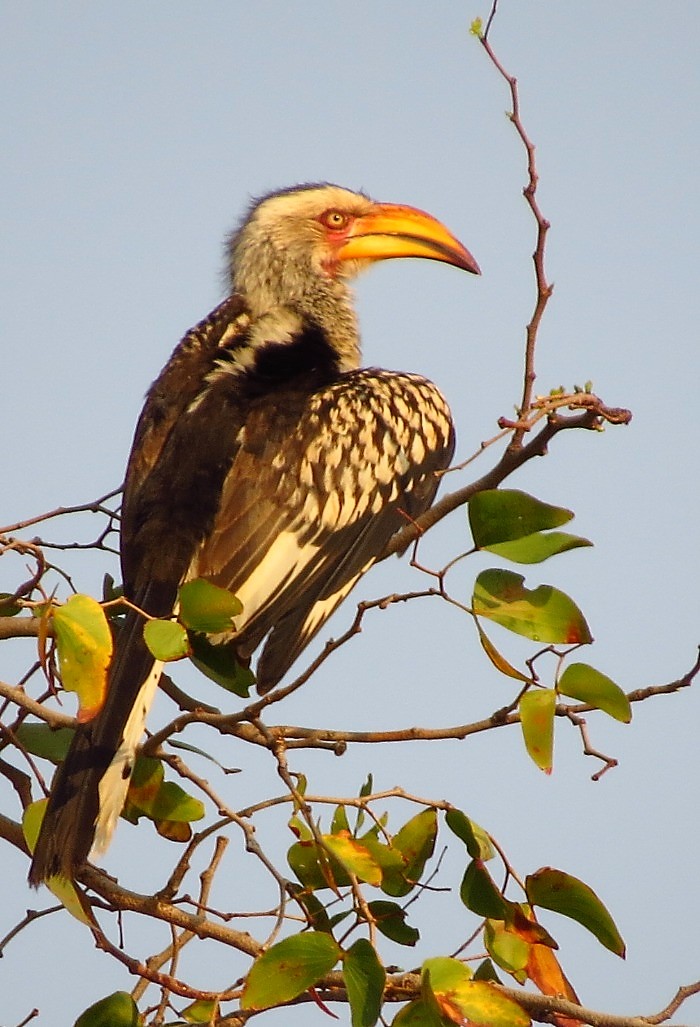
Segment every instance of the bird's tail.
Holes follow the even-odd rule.
[[[136,749],[143,732],[147,713],[153,700],[162,669],[147,648],[143,639],[143,617],[135,611],[129,611],[117,639],[105,704],[93,720],[77,729],[66,757],[56,773],[29,874],[29,883],[35,886],[55,875],[71,879],[77,869],[85,863],[91,851],[103,852],[109,843],[123,805],[135,759]],[[176,600],[173,589],[165,585],[155,588],[152,584],[139,605],[155,616],[169,616]]]

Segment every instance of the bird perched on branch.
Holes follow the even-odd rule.
[[[298,186],[269,195],[254,204],[229,243],[230,296],[183,338],[149,392],[135,434],[125,482],[121,532],[121,555],[125,597],[152,617],[171,617],[181,583],[200,576],[237,594],[244,607],[232,634],[242,659],[263,645],[257,664],[257,688],[262,694],[275,686],[346,595],[380,555],[391,536],[430,505],[454,448],[454,431],[448,406],[436,386],[418,375],[359,368],[361,344],[348,281],[373,261],[397,257],[425,257],[479,274],[475,259],[440,222],[415,208],[374,202],[366,196],[332,184]],[[162,669],[143,641],[143,616],[132,611],[119,634],[105,705],[94,719],[77,730],[70,751],[56,776],[30,872],[32,885],[56,874],[70,879],[92,851],[104,851],[121,812],[138,745]]]

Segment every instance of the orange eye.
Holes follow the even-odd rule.
[[[350,221],[350,216],[338,210],[332,209],[322,213],[320,220],[323,225],[328,228],[336,231],[345,229]]]

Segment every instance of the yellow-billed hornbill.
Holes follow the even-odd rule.
[[[331,184],[304,185],[274,193],[255,203],[229,245],[231,295],[186,335],[149,391],[136,431],[126,477],[122,512],[121,555],[125,596],[152,617],[171,617],[182,582],[201,576],[236,593],[244,607],[232,636],[243,659],[264,642],[257,666],[257,685],[261,694],[276,685],[329,616],[378,557],[393,534],[429,506],[454,449],[454,431],[448,406],[435,385],[418,375],[360,368],[359,336],[348,280],[373,261],[395,257],[426,257],[478,274],[477,262],[441,223],[415,208],[374,202],[364,195]],[[57,773],[29,876],[33,885],[55,874],[66,877],[108,844],[124,801],[135,753],[162,669],[143,643],[143,616],[131,612],[119,634],[105,705],[94,719],[77,730],[68,756]]]

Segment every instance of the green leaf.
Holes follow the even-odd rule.
[[[456,960],[442,957],[426,960],[423,966],[424,989],[429,988],[443,1017],[451,1023],[477,1025],[492,1027],[529,1027],[531,1021],[528,1015],[517,1002],[505,996],[491,982],[474,980],[472,971]]]
[[[13,593],[3,592],[0,592],[0,617],[14,617],[22,611],[22,606],[14,597]]]
[[[209,1024],[218,1008],[218,1002],[215,1000],[197,1000],[181,1011],[180,1014],[186,1023],[197,1024]]]
[[[526,967],[530,952],[530,944],[515,933],[508,931],[502,921],[489,919],[486,924],[484,934],[484,941],[487,950],[499,967],[514,975]]]
[[[474,980],[480,980],[491,981],[500,985],[501,981],[490,958],[485,958],[479,965],[474,972]]]
[[[107,687],[107,673],[113,649],[112,637],[107,620],[100,604],[89,596],[77,594],[72,596],[63,606],[52,608],[52,614],[62,682],[66,690],[76,692],[79,702],[78,721],[83,723],[92,719],[102,707]]]
[[[382,870],[381,888],[385,893],[396,897],[408,894],[414,887],[412,880],[407,880],[405,874],[406,862],[404,856],[396,847],[386,845],[378,840],[374,831],[369,831],[359,840],[371,855],[374,861]]]
[[[476,614],[490,619],[513,632],[538,642],[574,644],[590,643],[592,639],[588,626],[581,612],[576,605],[566,594],[548,585],[541,585],[531,591],[525,587],[523,576],[507,570],[491,569],[481,572],[475,583],[472,604]]]
[[[591,705],[605,712],[615,719],[628,724],[632,718],[631,704],[622,689],[612,680],[590,666],[580,663],[573,663],[565,669],[557,684],[557,692]]]
[[[173,621],[161,619],[154,619],[146,622],[143,629],[144,640],[151,654],[159,661],[170,662],[179,660],[189,655],[190,647],[187,633],[181,624]]]
[[[180,603],[179,618],[186,627],[196,632],[215,633],[231,631],[234,626],[233,618],[241,614],[243,607],[239,599],[226,589],[216,586],[204,579],[200,578],[188,582],[180,588]]]
[[[471,531],[476,546],[481,549],[497,544],[523,538],[534,533],[558,527],[570,521],[574,516],[571,511],[547,504],[519,490],[494,489],[482,491],[474,495],[468,503],[468,513]]]
[[[125,818],[135,823],[143,815],[156,822],[165,821],[179,823],[188,823],[204,818],[205,810],[202,801],[186,793],[177,783],[165,781],[163,764],[156,758],[139,756],[136,761],[127,795],[127,804],[124,811]]]
[[[243,698],[248,698],[251,686],[255,683],[255,677],[250,668],[243,665],[238,661],[235,642],[212,644],[204,634],[191,633],[189,637],[191,661],[202,673],[225,689]]]
[[[368,848],[345,832],[337,835],[322,835],[326,847],[344,868],[360,880],[375,885],[380,885],[382,878],[382,869],[374,859]]]
[[[351,882],[348,873],[341,864],[322,849],[314,842],[301,841],[292,845],[288,851],[287,858],[290,867],[304,887],[313,891],[328,888],[336,889],[349,886]]]
[[[309,932],[289,937],[273,946],[256,960],[248,975],[241,998],[241,1008],[256,1010],[269,1008],[292,1000],[315,984],[327,973],[331,971],[342,954],[340,948],[328,933]]]
[[[625,945],[609,912],[592,889],[582,881],[562,871],[547,867],[539,870],[526,878],[525,884],[527,897],[531,905],[548,909],[575,920],[587,929],[607,948],[624,959],[625,953]]]
[[[293,894],[295,899],[302,908],[307,918],[309,926],[316,931],[323,931],[327,933],[331,933],[331,924],[326,909],[313,893],[290,882],[289,889]]]
[[[346,984],[351,1013],[352,1027],[373,1027],[379,1018],[386,979],[386,974],[373,946],[365,939],[358,939],[346,953],[343,959],[343,976]]]
[[[74,1027],[138,1027],[139,1023],[138,1009],[130,995],[125,992],[117,991],[111,995],[96,1002],[83,1012],[75,1022]]]
[[[538,532],[515,540],[494,544],[483,548],[494,554],[517,563],[532,564],[542,562],[555,555],[578,548],[592,546],[591,542],[584,538],[567,533],[560,532],[542,533]]]
[[[410,1002],[402,1008],[392,1022],[392,1027],[444,1027],[444,1021],[434,1009],[421,998]]]
[[[392,847],[401,853],[404,864],[404,876],[410,882],[418,882],[422,874],[427,861],[433,853],[437,832],[437,813],[435,808],[424,810],[408,821],[392,839]]]
[[[343,805],[338,805],[334,811],[331,827],[331,834],[335,835],[343,833],[351,834],[350,824],[349,823],[346,810]]]
[[[500,892],[481,860],[475,859],[468,864],[460,888],[460,898],[464,905],[473,912],[480,916],[492,919],[505,920],[509,919],[509,902]]]
[[[452,808],[445,813],[445,821],[452,832],[465,843],[468,853],[472,858],[487,861],[495,857],[495,851],[488,835],[479,825],[468,817],[460,809]]]
[[[528,753],[536,765],[547,774],[551,773],[553,761],[554,721],[556,702],[555,690],[538,688],[527,691],[521,698],[519,704],[519,711],[523,736]]]
[[[48,759],[56,764],[61,763],[65,757],[70,746],[74,733],[72,728],[64,728],[52,729],[48,724],[24,722],[15,729],[15,735],[26,750],[33,755]]]
[[[385,900],[376,900],[368,903],[368,908],[380,933],[391,940],[402,945],[412,947],[416,944],[420,937],[419,931],[415,928],[406,923],[406,911],[396,903]]]

